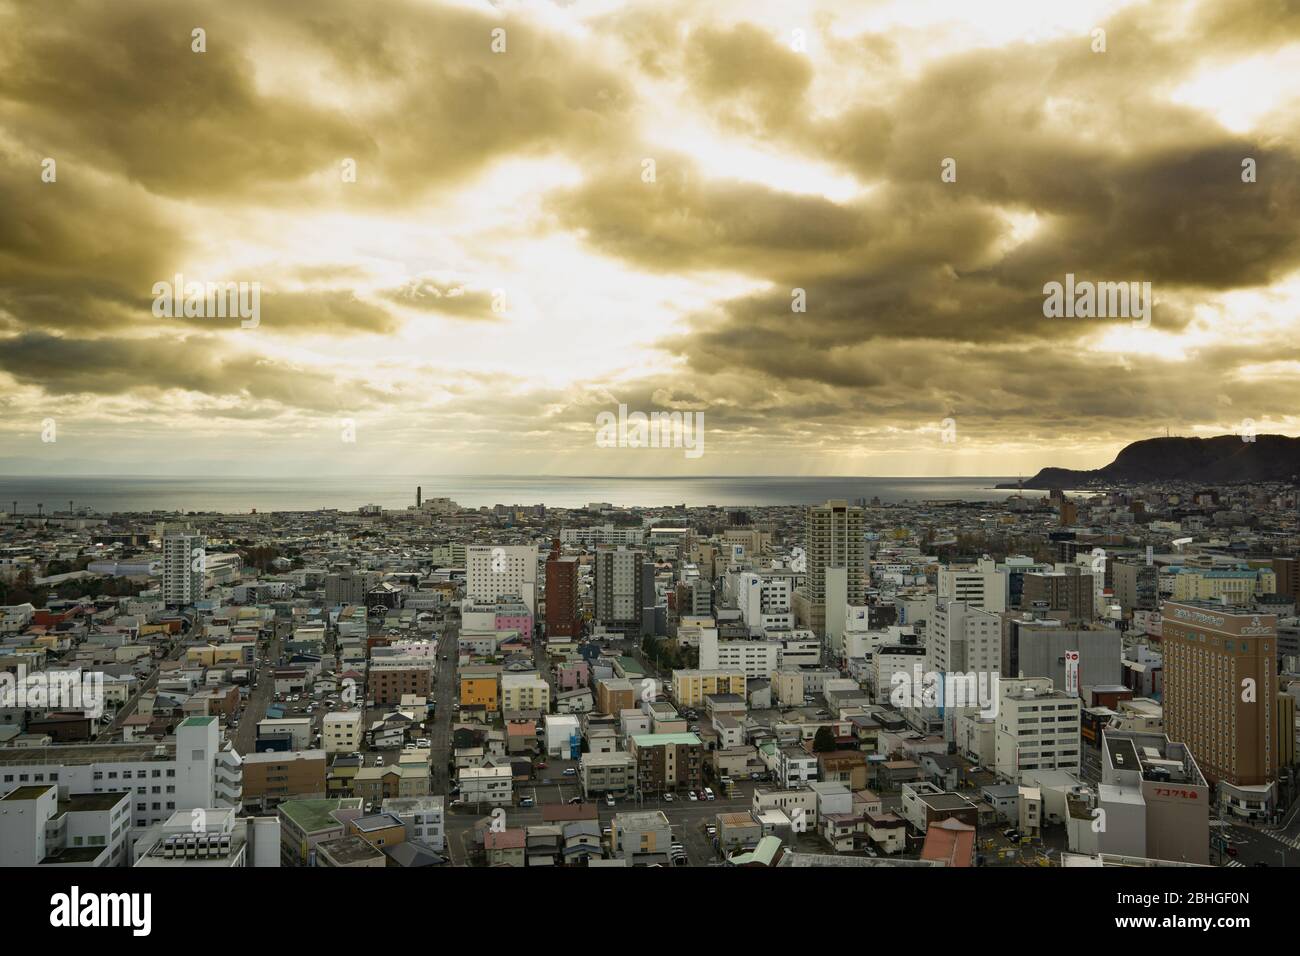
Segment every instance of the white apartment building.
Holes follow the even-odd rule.
[[[617,527],[611,524],[582,528],[568,528],[560,530],[561,545],[592,546],[596,545],[635,546],[644,544],[645,528]]]
[[[916,644],[881,644],[873,655],[875,689],[877,702],[886,703],[890,700],[895,674],[905,674],[908,681],[914,682],[914,675],[918,669],[924,671],[926,658],[924,646]]]
[[[538,549],[532,545],[513,545],[509,546],[470,546],[466,548],[466,593],[465,604],[470,607],[495,604],[502,599],[514,599],[526,605],[530,614],[535,615],[537,601]]]
[[[432,795],[416,797],[390,798],[383,801],[382,809],[401,820],[406,829],[407,839],[424,843],[441,853],[445,848],[445,812],[443,796]]]
[[[716,627],[702,630],[699,638],[700,658],[700,668],[704,670],[724,669],[744,672],[747,679],[769,679],[777,668],[780,646],[778,642],[762,640],[720,640]]]
[[[179,607],[189,606],[202,599],[204,592],[205,560],[205,536],[184,531],[166,531],[163,536],[162,585],[163,599],[168,606]]]
[[[1081,761],[1080,717],[1082,700],[1055,689],[1053,681],[1047,678],[1025,678],[1021,679],[1000,679],[998,686],[998,711],[996,718],[995,751],[997,776],[1004,781],[1020,784],[1022,772],[1028,770],[1064,770],[1078,773]]]
[[[240,807],[242,803],[242,757],[229,745],[222,746],[218,717],[197,716],[187,718],[177,727],[175,743],[87,744],[0,750],[0,792],[32,784],[55,783],[61,796],[131,792],[132,823],[136,828],[164,822],[177,810],[214,807]]]
[[[504,673],[501,677],[501,707],[502,713],[521,711],[539,711],[544,714],[550,714],[550,684],[537,673],[514,674]]]
[[[774,628],[766,631],[758,638],[721,640],[716,627],[698,629],[698,644],[700,651],[700,669],[742,671],[748,679],[770,679],[775,672],[784,667],[816,666],[821,663],[821,644],[809,628]]]
[[[512,801],[512,784],[513,772],[509,766],[494,766],[490,767],[468,767],[460,770],[457,778],[461,788],[460,802],[469,805],[508,806]]]
[[[1007,609],[1008,586],[1008,576],[998,570],[996,562],[988,558],[982,558],[974,568],[941,568],[938,573],[938,604],[947,601],[956,601],[993,613],[1001,613]]]
[[[794,575],[788,572],[743,571],[735,575],[735,598],[743,620],[752,636],[759,635],[765,628],[780,627],[792,628],[795,622],[792,603],[794,591]]]
[[[992,673],[999,669],[1001,662],[1001,619],[999,615],[955,601],[937,603],[927,634],[927,653],[931,669],[939,672]]]
[[[808,753],[800,747],[781,747],[777,756],[777,767],[778,779],[782,786],[788,789],[798,789],[818,779],[818,763],[816,755]]]
[[[360,710],[328,712],[323,719],[321,734],[323,748],[327,754],[349,754],[360,750],[364,732],[362,714]]]
[[[71,796],[60,799],[57,786],[51,783],[0,789],[0,867],[26,867],[44,865],[91,867],[112,867],[126,865],[129,833],[131,829],[131,795],[122,788],[112,792]]]
[[[940,697],[936,708],[926,708],[926,718],[942,726],[948,739],[955,739],[957,719],[961,714],[991,706],[998,691],[995,676],[999,671],[1001,659],[1001,616],[959,602],[942,600],[937,603],[927,632],[926,670],[941,676]]]

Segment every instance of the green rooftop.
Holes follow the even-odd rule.
[[[279,809],[292,823],[305,833],[313,833],[341,826],[340,822],[332,816],[333,812],[342,809],[362,809],[363,800],[359,798],[338,798],[330,799],[289,800],[279,805]]]
[[[618,660],[621,667],[626,674],[631,674],[644,675],[644,669],[640,662],[634,658],[629,656],[620,656]]]
[[[39,785],[28,785],[20,786],[0,797],[0,800],[33,800],[38,798],[55,785],[51,784],[41,784]]]
[[[774,836],[768,836],[762,838],[752,851],[733,855],[728,861],[733,865],[743,865],[753,863],[759,863],[767,866],[771,865],[777,853],[781,848],[782,844],[780,839]]]
[[[195,716],[185,719],[180,726],[197,727],[205,726],[209,723],[218,719],[210,716]]]

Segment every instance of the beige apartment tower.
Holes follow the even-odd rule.
[[[806,602],[799,602],[806,614],[806,623],[820,636],[826,635],[828,607],[841,614],[845,605],[859,606],[865,603],[866,547],[864,536],[864,513],[862,508],[850,505],[844,500],[828,500],[825,505],[809,507],[806,514],[805,547],[807,566]]]

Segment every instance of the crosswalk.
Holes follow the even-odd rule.
[[[1295,837],[1271,833],[1267,833],[1271,838],[1295,849],[1300,849],[1300,837]]]
[[[1244,864],[1235,859],[1229,859],[1223,866],[1230,867],[1244,867]]]

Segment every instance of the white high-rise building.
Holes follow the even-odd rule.
[[[974,568],[941,568],[938,573],[938,601],[956,601],[991,612],[1000,613],[1007,610],[1008,576],[998,570],[996,562],[988,558],[982,558]]]
[[[1079,774],[1081,758],[1080,714],[1082,702],[1080,698],[1055,690],[1053,681],[1046,678],[1005,679],[999,680],[995,738],[996,772],[1000,779],[1019,785],[1022,772],[1036,770],[1066,770]]]
[[[940,701],[937,714],[949,739],[954,739],[957,717],[993,705],[993,698],[998,692],[996,675],[1001,663],[1001,619],[999,615],[954,601],[939,601],[930,619],[926,642],[927,670],[939,675]],[[980,699],[981,692],[988,699]]]
[[[471,546],[466,548],[466,606],[495,605],[501,598],[512,598],[523,602],[532,616],[536,614],[539,553],[535,545],[515,545],[511,546]]]
[[[1000,615],[955,601],[939,601],[931,618],[927,638],[927,650],[930,668],[936,672],[987,673],[997,672],[1001,664],[1001,620]]]
[[[788,572],[742,571],[736,573],[736,599],[742,620],[747,626],[751,635],[756,636],[766,628],[777,627],[792,628],[795,622],[792,601],[794,586],[794,575]]]
[[[181,607],[191,605],[202,599],[204,592],[205,562],[205,536],[185,531],[166,531],[163,537],[163,599],[168,606]]]

